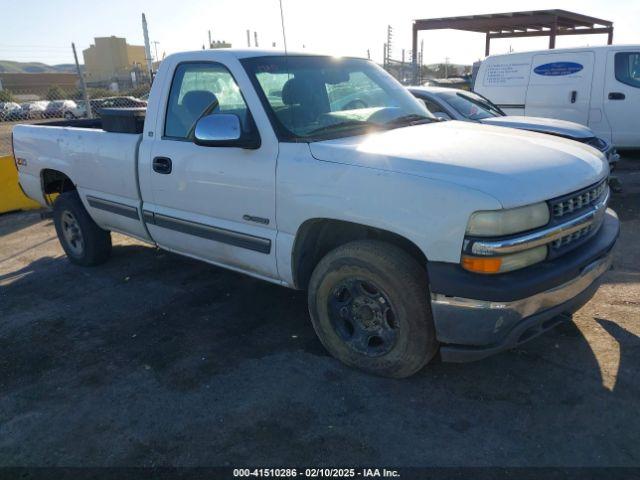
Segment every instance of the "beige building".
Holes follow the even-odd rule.
[[[127,87],[134,83],[131,72],[135,72],[136,82],[146,81],[147,75],[147,66],[144,46],[127,45],[126,38],[112,37],[98,37],[94,39],[94,45],[83,51],[85,70],[85,79],[90,86],[107,86],[116,81],[120,86]]]

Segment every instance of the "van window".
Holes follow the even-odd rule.
[[[165,136],[177,139],[187,139],[192,137],[196,122],[203,116],[218,113],[229,113],[238,115],[240,119],[243,130],[247,130],[248,112],[246,104],[234,79],[229,71],[222,64],[208,63],[186,63],[179,65],[176,69],[170,92],[165,122]]]
[[[619,52],[615,54],[615,76],[618,81],[636,88],[640,88],[640,52]]]

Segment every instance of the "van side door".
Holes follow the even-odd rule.
[[[153,139],[146,133],[140,159],[140,183],[143,200],[143,216],[151,237],[160,247],[267,279],[277,279],[275,252],[276,227],[275,216],[275,182],[278,142],[245,72],[235,57],[224,62],[206,60],[180,61],[180,57],[171,57],[162,71],[165,75],[162,94],[152,98],[157,108]],[[200,146],[194,142],[194,126],[202,116],[230,113],[239,117],[242,131],[259,135],[259,147],[245,148],[239,146]]]
[[[634,50],[614,51],[608,51],[604,92],[604,111],[612,130],[612,143],[619,148],[640,148],[640,47]]]
[[[546,53],[533,56],[531,68],[531,74],[526,99],[525,116],[545,117],[576,122],[588,126],[595,54],[591,51],[576,52]]]

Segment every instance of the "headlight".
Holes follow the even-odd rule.
[[[540,203],[511,209],[475,212],[471,215],[466,232],[469,236],[494,237],[503,236],[530,230],[546,225],[549,222],[550,216],[548,205],[544,202]]]
[[[521,252],[507,255],[491,257],[481,257],[462,255],[462,266],[467,270],[478,273],[492,274],[493,273],[502,273],[523,268],[542,261],[547,257],[547,246],[545,245]]]

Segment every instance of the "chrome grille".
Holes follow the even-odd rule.
[[[592,231],[594,225],[590,225],[569,235],[560,238],[556,240],[551,243],[551,247],[554,249],[559,249],[568,245],[573,242],[585,237]]]
[[[607,188],[607,184],[606,179],[596,185],[580,191],[565,198],[554,202],[552,202],[552,210],[554,218],[560,218],[564,216],[578,211],[590,205],[601,198],[604,194]]]

